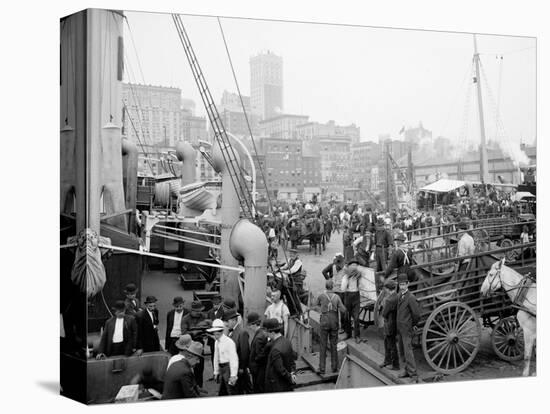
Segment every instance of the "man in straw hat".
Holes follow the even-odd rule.
[[[172,355],[176,355],[179,351],[174,345],[183,332],[183,318],[187,311],[184,307],[184,299],[180,296],[178,296],[173,299],[173,309],[167,313],[167,319],[165,343],[165,349]]]
[[[272,318],[265,320],[263,325],[270,340],[269,351],[266,364],[265,392],[277,392],[292,391],[296,382],[296,378],[295,371],[296,367],[295,363],[296,355],[292,348],[291,342],[281,334],[281,326],[277,319]]]
[[[136,351],[137,345],[137,325],[134,317],[125,314],[125,302],[120,300],[115,303],[113,309],[114,315],[106,321],[99,345],[97,359],[119,355],[131,356]]]
[[[415,275],[414,271],[410,270],[412,263],[413,254],[411,249],[405,244],[406,238],[405,234],[401,230],[395,235],[394,240],[395,248],[390,259],[387,267],[384,273],[385,278],[389,277],[396,269],[397,274],[406,273],[410,282],[415,281]]]
[[[164,378],[164,385],[162,399],[174,399],[200,397],[201,391],[196,382],[193,371],[193,367],[197,365],[203,358],[203,345],[198,342],[190,340],[184,335],[177,340],[174,345],[178,350],[181,358],[169,365]]]
[[[217,319],[212,322],[212,327],[206,331],[212,334],[215,340],[214,361],[213,370],[215,381],[220,385],[218,395],[233,395],[237,394],[237,390],[235,386],[238,378],[239,361],[237,352],[235,342],[224,334],[226,327],[222,320]]]

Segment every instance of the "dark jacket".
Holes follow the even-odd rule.
[[[398,292],[398,300],[396,320],[398,332],[412,334],[413,326],[416,326],[420,319],[420,308],[416,298],[409,290],[403,295]]]
[[[250,345],[249,366],[252,373],[257,372],[260,368],[265,372],[265,367],[267,362],[267,358],[269,350],[268,345],[268,339],[267,334],[263,328],[259,328],[256,332],[254,336]]]
[[[123,341],[125,349],[124,355],[129,356],[137,349],[137,326],[135,318],[129,315],[124,315],[123,330]],[[114,316],[106,321],[103,333],[99,344],[98,353],[102,353],[108,356],[112,355],[113,336],[116,322],[116,317]]]
[[[375,236],[375,245],[378,247],[386,247],[386,248],[393,244],[393,239],[390,233],[382,226],[378,226],[376,229]]]
[[[165,343],[169,343],[170,339],[170,334],[172,330],[174,322],[174,318],[175,310],[173,309],[167,313],[167,321],[165,339]],[[183,332],[185,327],[184,325],[185,315],[189,312],[185,309],[184,308],[181,323],[181,329],[183,334]]]
[[[280,336],[271,344],[266,366],[265,392],[277,392],[292,391],[293,387],[291,373],[295,371],[296,367],[295,362],[295,353],[290,342],[286,337]]]
[[[409,281],[413,281],[415,279],[412,277],[413,273],[408,270],[412,264],[413,254],[411,248],[404,249],[398,248],[394,250],[387,267],[385,271],[385,277],[388,277],[397,268],[397,274],[404,273],[408,275],[411,273],[411,276],[409,277]]]
[[[136,297],[133,301],[127,298],[124,299],[125,307],[125,312],[127,315],[136,316],[137,311],[141,309],[140,303],[138,299]]]
[[[385,299],[381,312],[385,322],[384,325],[384,332],[386,336],[396,336],[396,319],[398,300],[398,294],[395,292],[385,297]]]
[[[239,370],[246,370],[248,367],[250,356],[249,336],[247,331],[243,329],[240,325],[237,325],[233,331],[229,333],[229,337],[235,342],[236,346],[237,354],[239,358]]]
[[[198,389],[193,370],[190,364],[185,358],[172,364],[167,371],[164,378],[164,386],[162,395],[162,399],[173,399],[197,397],[200,395]]]
[[[158,309],[154,309],[152,312],[154,321],[150,318],[148,311],[145,309],[140,309],[136,315],[136,319],[138,334],[138,343],[137,348],[141,349],[145,352],[153,352],[160,351],[160,345],[158,333],[158,329],[154,327],[159,325]]]
[[[217,310],[213,307],[209,310],[207,314],[207,318],[212,321],[216,319],[222,319],[224,315],[224,308],[222,303]]]
[[[200,323],[205,320],[205,315],[202,313],[199,314],[199,316],[193,316],[189,313],[182,317],[182,334],[187,334],[191,335],[192,339],[202,343],[206,335],[205,329],[202,329],[196,326]]]

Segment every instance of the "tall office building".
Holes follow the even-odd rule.
[[[251,76],[250,87],[251,93],[250,102],[253,112],[257,113],[262,119],[267,119],[283,112],[283,74],[282,70],[283,62],[282,57],[276,55],[269,51],[265,53],[261,53],[250,58],[250,72]]]

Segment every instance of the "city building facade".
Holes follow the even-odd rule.
[[[310,116],[287,114],[281,114],[271,118],[263,120],[259,122],[259,134],[263,137],[292,140],[297,138],[297,127],[307,122]]]
[[[250,58],[250,92],[251,90],[250,102],[252,111],[261,117],[261,119],[267,119],[283,112],[283,59],[268,50],[266,53],[261,53]]]
[[[351,138],[352,143],[360,143],[360,128],[353,124],[345,126],[337,125],[334,120],[331,120],[326,123],[312,122],[304,123],[296,126],[296,138],[305,141],[310,141],[319,136],[328,137],[334,136]]]

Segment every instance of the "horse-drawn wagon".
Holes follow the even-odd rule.
[[[492,273],[503,266],[518,277],[522,284],[536,276],[536,260],[534,256],[517,255],[506,267],[503,263],[508,253],[516,247],[509,246],[486,251],[480,251],[470,256],[456,257],[456,253],[440,254],[439,259],[427,262],[417,261],[416,256],[423,251],[415,252],[415,264],[410,268],[416,272],[416,279],[410,283],[409,289],[415,294],[421,309],[421,319],[416,337],[422,348],[423,354],[427,362],[435,371],[445,374],[455,374],[467,368],[475,358],[481,346],[482,327],[492,328],[491,342],[496,355],[502,359],[512,361],[524,359],[524,343],[526,351],[525,358],[529,357],[532,343],[531,339],[524,341],[521,327],[516,318],[519,309],[523,311],[522,299],[518,293],[525,295],[525,288],[503,285],[506,291],[498,291],[490,297],[483,296],[481,292],[482,286]],[[522,245],[522,249],[536,249],[536,243],[527,243]]]

